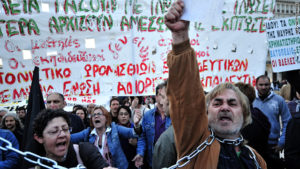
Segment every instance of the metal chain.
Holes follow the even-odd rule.
[[[23,152],[13,147],[11,142],[10,142],[2,137],[0,137],[0,141],[3,141],[6,145],[4,148],[1,144],[0,146],[0,150],[7,151],[11,151],[15,152],[20,155],[26,160],[31,163],[41,166],[48,169],[68,169],[64,167],[58,165],[57,162],[51,159],[44,157],[38,155],[34,153],[26,151],[27,152]],[[70,169],[85,169],[85,167],[81,164],[80,164],[76,167]]]
[[[251,154],[250,153],[250,158],[254,160],[255,164],[257,169],[261,169],[261,168],[256,158],[256,156],[251,147],[250,147],[246,145],[244,146],[247,147],[249,150]]]
[[[233,139],[220,139],[216,137],[216,138],[220,143],[229,144],[237,146],[241,144],[244,140],[241,134],[240,137],[236,139],[232,140]]]
[[[193,158],[201,152],[208,146],[212,144],[215,138],[214,133],[211,129],[211,133],[208,138],[197,147],[193,152],[188,155],[183,157],[176,162],[176,164],[168,168],[162,168],[165,169],[172,169],[179,168],[183,167],[189,163],[192,158]]]
[[[216,137],[215,136],[213,130],[210,129],[211,133],[209,137],[196,148],[193,152],[188,155],[183,157],[176,162],[176,164],[170,167],[161,169],[174,169],[183,167],[187,165],[190,161],[190,160],[201,152],[208,146],[212,144],[212,143],[215,139],[219,141],[221,143],[235,145],[240,145],[244,140],[241,134],[239,138],[233,140],[231,139],[220,139]],[[261,169],[261,168],[256,158],[256,156],[255,154],[249,146],[245,146],[249,149],[250,153],[250,158],[253,159],[257,169]],[[181,164],[182,163],[184,164]]]

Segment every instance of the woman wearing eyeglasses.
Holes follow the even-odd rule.
[[[118,125],[111,121],[111,116],[107,110],[102,106],[95,107],[91,114],[90,122],[91,122],[90,127],[80,132],[71,135],[71,143],[88,142],[93,143],[98,149],[106,161],[110,166],[116,167],[120,169],[128,169],[128,162],[124,153],[121,146],[119,136],[129,139],[130,138],[137,138],[141,131],[139,123],[142,117],[140,112],[135,114],[134,119],[134,128],[128,128]]]
[[[38,114],[38,115],[34,121],[33,130],[34,134],[34,138],[40,145],[38,154],[41,156],[44,156],[57,162],[58,165],[68,168],[75,167],[79,164],[83,164],[87,169],[102,168],[108,166],[107,164],[95,147],[91,143],[86,143],[78,145],[73,145],[70,141],[70,121],[65,111],[61,109],[56,110],[46,109]],[[38,166],[34,168],[44,168],[39,166]]]

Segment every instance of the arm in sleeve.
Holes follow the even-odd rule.
[[[130,138],[138,138],[138,136],[135,131],[134,128],[130,128],[118,125],[116,125],[118,132],[118,134],[124,137],[129,139]]]
[[[138,136],[137,149],[137,154],[138,154],[144,157],[144,155],[146,148],[146,135],[145,131],[146,131],[144,127],[145,126],[144,121],[143,119],[142,124],[142,132],[140,136],[139,138]]]
[[[169,167],[175,164],[177,160],[177,155],[174,138],[174,131],[172,126],[170,126],[159,138],[155,145],[153,153],[152,168],[155,169],[160,169],[165,167]]]
[[[189,40],[181,43],[173,46],[172,51],[168,55],[167,63],[169,68],[169,76],[167,88],[167,95],[170,101],[170,115],[174,129],[175,140],[178,157],[179,158],[191,152],[197,147],[199,143],[203,142],[209,134],[208,129],[208,123],[205,105],[205,98],[203,89],[201,84],[198,65],[194,50],[190,46]]]
[[[88,141],[88,137],[90,129],[91,128],[86,128],[88,129],[82,130],[82,131],[77,133],[71,134],[71,142],[74,144],[79,144],[81,142]]]
[[[92,144],[88,142],[84,142],[79,144],[79,153],[81,158],[84,165],[87,169],[95,169],[107,167],[108,165],[96,147]]]
[[[282,100],[280,109],[281,113],[282,127],[282,133],[281,135],[278,143],[280,147],[284,147],[285,143],[286,128],[288,123],[291,118],[291,114],[290,113],[287,105],[283,99]]]

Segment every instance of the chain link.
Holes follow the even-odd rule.
[[[10,142],[2,137],[0,137],[0,141],[3,141],[6,145],[3,147],[4,146],[0,145],[0,150],[7,151],[11,151],[15,152],[20,155],[26,160],[31,163],[41,166],[48,169],[68,169],[64,167],[58,165],[57,162],[51,159],[44,157],[38,155],[34,153],[26,151],[27,152],[23,152],[17,149],[12,146],[11,142]],[[76,167],[70,169],[85,169],[85,167],[81,164],[80,164]]]
[[[179,168],[183,167],[189,163],[192,158],[193,158],[201,152],[208,146],[212,144],[215,138],[214,133],[211,129],[211,133],[208,138],[197,147],[193,152],[188,155],[183,157],[176,162],[176,164],[166,169],[172,169]],[[162,168],[165,169],[167,168]]]
[[[234,139],[222,139],[216,138],[220,143],[229,144],[237,146],[241,144],[244,140],[241,134],[239,138],[232,140]]]
[[[205,149],[206,147],[211,145],[215,139],[219,141],[221,143],[234,145],[236,146],[241,144],[244,140],[241,134],[239,138],[233,140],[231,139],[220,139],[216,137],[215,136],[213,130],[210,129],[211,133],[208,138],[197,147],[193,152],[188,155],[183,157],[176,162],[176,164],[170,167],[161,169],[174,169],[183,167],[187,165],[190,161],[193,158]],[[254,162],[257,169],[261,169],[261,168],[256,158],[256,156],[255,154],[249,146],[245,146],[249,149],[250,153],[250,158],[253,159]]]
[[[253,159],[257,168],[257,169],[261,169],[261,168],[256,158],[255,154],[251,148],[252,147],[250,147],[246,145],[244,146],[247,147],[249,150],[251,154],[250,153],[250,158]]]

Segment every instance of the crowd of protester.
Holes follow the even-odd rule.
[[[109,110],[98,104],[75,105],[70,113],[65,111],[66,102],[63,93],[50,93],[46,98],[46,109],[42,110],[35,118],[32,124],[33,131],[32,135],[38,148],[33,153],[54,160],[60,165],[68,168],[75,167],[80,163],[89,169],[99,168],[141,169],[157,169],[174,165],[179,159],[188,155],[193,155],[186,163],[185,168],[248,168],[292,169],[300,167],[299,133],[295,135],[299,130],[300,106],[299,70],[282,85],[271,86],[271,81],[267,75],[257,76],[255,88],[249,84],[239,82],[235,84],[225,83],[219,85],[207,93],[203,91],[194,52],[189,43],[188,28],[190,23],[178,19],[182,15],[183,5],[181,1],[176,1],[166,16],[166,24],[172,33],[173,41],[173,47],[168,56],[169,78],[156,86],[155,96],[110,97]],[[1,125],[0,136],[11,142],[14,148],[23,150],[22,143],[26,113],[26,107],[18,107],[15,113],[4,109],[0,109],[0,119]],[[13,151],[0,149],[0,168],[23,168],[19,154]],[[195,152],[201,143],[206,143],[201,151]],[[30,168],[45,168],[33,163]],[[280,152],[284,152],[284,157],[280,156]],[[0,140],[0,146],[5,145]]]
[[[65,112],[63,109],[66,104],[63,95],[59,93],[53,93],[48,96],[46,100],[46,109],[39,114],[34,123],[34,137],[44,150],[36,153],[40,155],[50,154],[57,150],[52,150],[46,147],[51,141],[52,137],[63,137],[57,144],[62,144],[60,152],[61,153],[63,145],[68,153],[63,162],[57,157],[48,156],[54,159],[67,168],[79,163],[68,158],[76,157],[76,152],[72,145],[78,145],[86,155],[81,160],[84,165],[90,167],[103,168],[109,166],[126,169],[143,168],[158,168],[167,167],[176,163],[177,155],[175,147],[174,135],[174,131],[169,113],[163,107],[163,97],[166,97],[165,89],[167,86],[166,81],[156,87],[156,96],[112,97],[110,101],[110,112],[102,106],[96,104],[80,105],[75,105],[72,112]],[[256,90],[251,84],[239,83],[234,84],[248,97],[252,119],[252,123],[246,126],[241,132],[248,145],[252,146],[268,163],[277,164],[273,167],[269,164],[268,168],[285,168],[284,158],[280,158],[278,153],[283,150],[285,145],[281,143],[279,151],[270,151],[268,141],[272,126],[271,120],[264,113],[261,108],[253,106],[254,101],[263,97],[268,97],[258,94],[263,91]],[[0,110],[1,118],[1,128],[7,130],[1,130],[3,137],[11,141],[16,148],[21,149],[22,140],[26,111],[26,107],[17,107],[16,113],[3,109]],[[291,85],[288,90],[280,88],[286,92],[278,92],[278,94],[284,93],[289,96],[289,100],[278,95],[275,95],[285,101],[280,104],[286,104],[288,114],[287,122],[282,123],[285,128],[288,121],[299,112],[300,106],[300,95]],[[18,155],[15,154],[9,157],[13,160],[2,160],[8,163],[0,163],[1,168],[9,164],[16,167],[20,166],[17,159]],[[62,127],[54,128],[52,132],[50,126],[48,131],[47,130],[51,124],[59,124],[63,123]],[[76,132],[73,133],[71,121],[77,126]],[[270,94],[272,90],[272,87],[261,90]],[[266,85],[270,84],[269,80],[265,75],[258,78],[263,78],[267,79]],[[93,162],[89,161],[90,158],[100,159]],[[271,144],[274,148],[278,143]],[[267,107],[267,102],[262,104]]]

